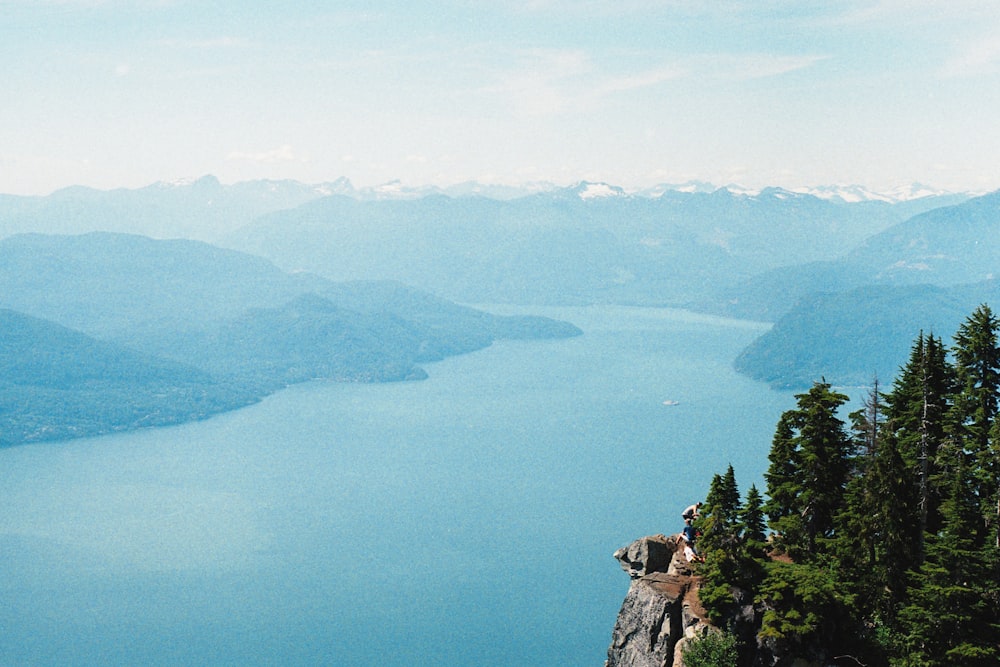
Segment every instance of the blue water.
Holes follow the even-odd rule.
[[[254,406],[199,423],[129,434],[0,450],[0,665],[601,665],[628,580],[610,554],[639,535],[678,531],[680,509],[704,495],[711,476],[733,463],[742,490],[761,479],[775,422],[795,399],[734,374],[729,365],[740,349],[763,331],[763,326],[670,310],[602,308],[532,310],[567,319],[584,329],[585,336],[563,341],[511,342],[430,365],[428,381],[381,385],[305,384],[287,389]]]

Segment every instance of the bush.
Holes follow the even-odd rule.
[[[682,650],[683,660],[685,667],[732,667],[738,663],[737,639],[733,635],[720,632],[709,632],[696,640],[685,644]]]

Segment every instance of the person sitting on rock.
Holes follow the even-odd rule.
[[[701,502],[697,502],[694,504],[689,506],[684,510],[682,514],[682,518],[686,521],[693,521],[699,517],[699,511],[702,504]]]
[[[691,520],[685,520],[685,525],[682,531],[683,538],[687,544],[693,545],[696,539],[697,533],[693,525]]]
[[[698,554],[691,543],[685,543],[684,550],[684,554],[685,558],[689,563],[694,562],[704,563],[704,558]]]

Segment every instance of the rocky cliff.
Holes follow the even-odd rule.
[[[606,667],[683,667],[682,652],[685,643],[712,628],[698,599],[699,579],[693,573],[683,555],[681,539],[677,536],[656,535],[641,538],[615,552],[614,556],[632,579],[613,631]]]

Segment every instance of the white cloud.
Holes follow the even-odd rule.
[[[592,67],[586,54],[579,50],[554,50],[532,49],[518,53],[518,66],[501,74],[498,83],[484,88],[484,92],[502,95],[517,116],[540,116],[560,113],[570,106],[572,94],[569,81],[591,71]]]
[[[1000,36],[991,35],[991,36],[962,45],[958,54],[945,63],[941,71],[942,75],[948,77],[965,77],[993,73],[1000,69]]]
[[[727,55],[712,59],[713,63],[708,67],[716,70],[719,75],[725,78],[746,79],[757,79],[778,76],[811,67],[821,61],[829,59],[829,56],[813,55],[781,55],[752,53],[739,55]]]
[[[158,40],[154,43],[159,46],[174,48],[193,49],[223,49],[249,46],[251,42],[242,38],[236,38],[224,35],[218,37],[194,40],[190,39],[164,39]]]
[[[577,50],[553,51],[533,50],[520,53],[518,66],[500,74],[496,84],[483,88],[482,92],[500,96],[515,115],[523,117],[555,115],[573,110],[587,110],[613,96],[655,87],[678,79],[695,77],[729,80],[744,80],[774,77],[809,68],[829,58],[825,55],[788,55],[760,53],[691,56],[675,61],[666,61],[655,67],[639,70],[602,71],[585,52]]]
[[[521,51],[518,66],[499,75],[497,84],[482,88],[483,92],[500,95],[517,116],[534,116],[555,115],[566,111],[590,108],[605,97],[654,86],[687,75],[686,68],[670,64],[635,72],[601,72],[586,53],[580,50],[538,50]]]
[[[601,96],[621,92],[625,92],[657,85],[661,83],[686,76],[689,72],[685,68],[675,65],[666,65],[660,68],[632,74],[627,74],[616,77],[611,77],[603,81],[595,91]]]
[[[307,162],[307,159],[296,155],[291,146],[286,144],[273,149],[257,152],[233,151],[228,154],[226,159],[232,161],[241,161],[262,164],[271,164],[293,162]]]

